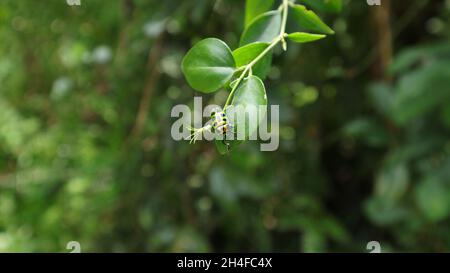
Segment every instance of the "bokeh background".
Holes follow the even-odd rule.
[[[187,84],[180,71],[181,58],[195,42],[207,37],[218,37],[235,49],[244,24],[244,0],[81,0],[81,6],[68,6],[65,0],[2,0],[0,4],[0,252],[66,252],[67,241],[79,241],[83,252],[222,252],[248,251],[257,252],[366,252],[367,241],[379,241],[384,252],[447,252],[450,248],[450,0],[383,1],[380,7],[370,6],[363,0],[344,0],[343,11],[336,13],[318,13],[337,31],[335,35],[316,43],[301,45],[289,44],[288,53],[277,55],[266,86],[270,103],[281,105],[280,148],[274,152],[259,152],[259,143],[246,143],[227,156],[218,155],[212,143],[205,142],[189,145],[188,141],[175,142],[169,133],[174,119],[170,117],[170,109],[177,104],[192,104],[195,93]],[[228,92],[221,91],[212,95],[203,95],[204,103],[223,103]]]

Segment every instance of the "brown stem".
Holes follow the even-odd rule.
[[[124,53],[129,41],[129,33],[131,32],[134,16],[133,18],[134,10],[134,0],[122,0],[122,17],[123,15],[122,23],[119,34],[116,52],[115,61],[117,63],[119,63],[125,58]]]
[[[139,137],[145,124],[147,120],[152,95],[154,91],[156,83],[160,75],[160,71],[157,67],[158,61],[163,49],[163,39],[164,33],[158,37],[156,42],[151,51],[148,58],[147,65],[148,76],[146,80],[139,107],[133,128],[130,134],[130,139],[134,138]]]
[[[386,72],[388,67],[392,60],[393,51],[392,46],[392,32],[390,16],[391,16],[391,10],[390,1],[383,1],[382,5],[377,7],[372,7],[371,9],[377,35],[377,42],[376,46],[378,51],[378,59],[377,63],[374,68],[375,75],[385,81],[391,80]]]
[[[412,3],[406,12],[400,18],[396,20],[395,24],[392,29],[392,40],[394,41],[408,25],[412,21],[416,18],[422,9],[428,4],[430,0],[418,0]],[[347,77],[354,78],[358,76],[362,73],[366,71],[377,59],[379,50],[376,44],[368,53],[366,58],[361,61],[358,65],[347,70]],[[382,2],[382,6],[387,3],[389,6],[389,2]],[[370,7],[371,10],[378,7],[375,6]]]

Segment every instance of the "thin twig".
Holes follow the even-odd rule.
[[[130,134],[129,138],[133,139],[134,138],[139,137],[147,120],[149,110],[151,102],[151,98],[155,88],[156,83],[160,76],[160,72],[158,66],[159,58],[162,52],[163,48],[164,33],[160,34],[150,52],[147,63],[147,71],[149,72],[140,101],[139,109],[137,113],[133,128]]]

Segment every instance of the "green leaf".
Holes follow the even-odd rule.
[[[242,35],[240,42],[240,46],[241,46],[255,42],[265,42],[269,43],[273,41],[279,34],[281,26],[281,20],[282,20],[280,11],[272,11],[261,14],[257,17],[251,22]]]
[[[339,13],[342,9],[343,5],[342,0],[300,0],[299,3],[301,3],[311,7],[311,8],[316,9],[323,12],[334,13]]]
[[[450,94],[449,90],[450,82],[450,62],[446,61],[442,61],[433,63],[412,72],[401,78],[394,94],[394,99],[392,107],[392,114],[395,122],[399,125],[405,125],[409,122],[413,121],[414,119],[442,106],[442,104],[450,99]]]
[[[393,89],[390,85],[383,83],[375,83],[369,85],[367,89],[367,94],[373,106],[378,112],[386,117],[390,118],[390,114],[392,110],[393,94]]]
[[[263,106],[267,107],[267,97],[264,85],[260,78],[256,76],[251,76],[243,80],[243,81],[237,89],[235,94],[233,98],[232,105],[238,110],[244,110],[246,113],[236,113],[234,121],[235,130],[245,130],[245,137],[246,139],[256,131],[257,126],[253,126],[256,128],[250,128],[249,121],[259,121],[258,116],[258,112],[252,111],[252,108],[258,110],[259,106]],[[236,116],[239,114],[245,114],[245,121],[244,125]]]
[[[233,56],[235,60],[237,67],[245,66],[255,59],[259,55],[269,46],[269,43],[258,42],[252,43],[239,48],[233,51]],[[260,60],[253,66],[253,74],[263,79],[267,76],[270,71],[272,59],[272,54],[269,52]]]
[[[316,41],[322,39],[326,37],[326,35],[320,34],[314,34],[302,32],[296,32],[288,35],[288,38],[293,41],[299,43],[306,43]]]
[[[391,64],[389,68],[389,72],[394,75],[397,75],[401,73],[404,73],[411,68],[416,64],[422,62],[429,62],[438,60],[447,59],[450,57],[450,46],[448,41],[443,42],[430,45],[420,46],[409,48],[398,53]]]
[[[389,165],[383,168],[377,175],[375,183],[375,194],[383,199],[395,202],[399,201],[406,193],[410,182],[410,176],[409,171],[406,164],[402,163],[394,166]]]
[[[207,93],[213,92],[218,90],[230,80],[234,74],[236,65],[231,51],[227,45],[221,40],[213,38],[208,38],[197,43],[185,56],[182,63],[182,70],[190,86],[195,89],[202,92]]]
[[[387,226],[395,224],[401,222],[411,216],[411,214],[407,207],[404,207],[396,203],[389,200],[384,199],[383,197],[376,196],[371,198],[365,202],[364,207],[365,212],[371,221],[380,226]]]
[[[432,176],[426,178],[420,183],[416,189],[416,202],[419,208],[426,217],[432,221],[437,222],[448,218],[450,211],[450,192],[442,180],[438,179]]]
[[[361,141],[365,144],[371,147],[382,147],[388,144],[389,140],[389,136],[385,128],[381,125],[374,119],[362,117],[354,120],[348,123],[343,127],[342,132],[343,136],[355,139]]]
[[[269,43],[260,42],[256,42],[244,46],[237,49],[232,52],[233,56],[235,60],[236,66],[239,67],[249,64],[252,61],[266,49],[269,45]]]
[[[319,33],[330,34],[334,34],[334,31],[327,25],[312,11],[307,9],[305,6],[301,5],[294,5],[292,8],[294,17],[299,24],[304,28],[310,31],[321,32]]]
[[[245,22],[245,26],[248,26],[252,21],[255,18],[259,15],[270,10],[274,4],[274,0],[247,0],[246,3]]]

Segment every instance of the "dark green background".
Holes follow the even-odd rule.
[[[274,152],[260,152],[258,143],[246,143],[228,156],[219,156],[212,143],[205,142],[189,145],[188,141],[172,141],[170,109],[177,104],[192,104],[194,95],[202,95],[189,88],[180,71],[181,58],[194,43],[206,37],[218,37],[236,49],[244,22],[244,0],[81,0],[81,7],[70,7],[64,1],[2,0],[0,4],[0,252],[69,252],[65,248],[68,241],[80,241],[83,252],[100,251],[113,252],[236,251],[331,252],[342,251],[365,252],[367,242],[374,240],[381,242],[382,251],[403,252],[415,251],[438,252],[450,251],[450,1],[433,0],[391,1],[391,23],[376,16],[376,9],[387,9],[387,0],[382,0],[384,7],[371,7],[361,0],[346,0],[341,14],[320,14],[337,34],[319,42],[301,46],[289,43],[288,53],[276,55],[266,86],[270,104],[281,105],[280,148]],[[224,103],[227,92],[203,95],[204,103]],[[393,57],[381,46],[392,46]]]

